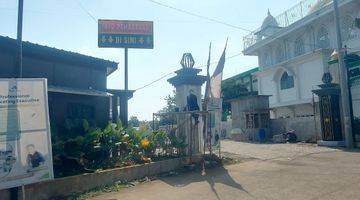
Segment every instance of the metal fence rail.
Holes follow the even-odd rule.
[[[281,27],[287,27],[294,23],[315,12],[331,4],[332,4],[332,0],[304,0],[299,3],[283,13],[276,17],[275,18],[280,28]],[[258,28],[258,29],[252,32],[248,35],[243,38],[244,45],[244,49],[246,49],[265,38],[270,36],[272,35],[268,35],[264,37],[259,37],[255,34],[261,30],[261,28]]]
[[[168,135],[174,136],[178,138],[185,135],[184,131],[189,128],[188,126],[195,122],[189,122],[193,119],[193,115],[198,115],[200,121],[202,125],[209,127],[204,132],[203,126],[200,133],[202,138],[202,143],[200,147],[204,154],[212,154],[214,150],[221,151],[218,149],[212,149],[217,146],[212,146],[212,130],[209,126],[209,121],[211,121],[211,118],[208,118],[211,116],[209,111],[186,111],[182,112],[177,112],[157,113],[153,113],[153,132],[164,132]],[[184,138],[186,142],[191,150],[193,145],[195,141],[191,138],[194,137],[191,132],[190,138]],[[161,119],[163,119],[167,124],[161,124]],[[207,121],[205,125],[203,120]]]

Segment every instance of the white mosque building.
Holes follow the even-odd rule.
[[[244,55],[257,56],[260,68],[256,75],[258,79],[258,90],[260,95],[271,95],[270,100],[271,118],[274,119],[304,120],[308,120],[314,116],[314,102],[319,100],[313,98],[312,90],[317,89],[317,85],[322,84],[322,76],[325,71],[330,70],[335,82],[339,82],[338,71],[338,65],[328,65],[330,56],[336,47],[336,33],[332,0],[303,0],[297,5],[277,17],[273,17],[269,11],[261,27],[244,38]],[[356,18],[360,18],[360,0],[339,0],[339,8],[340,12],[343,44],[347,46],[349,53],[360,53],[360,30],[355,25]],[[354,101],[360,103],[360,85],[355,88],[352,88]],[[354,106],[354,114],[360,116],[360,106]],[[302,126],[307,126],[306,122]]]

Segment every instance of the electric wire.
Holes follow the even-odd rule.
[[[215,23],[221,24],[229,27],[244,31],[251,33],[255,32],[254,31],[235,25],[222,21],[209,17],[197,14],[186,10],[169,5],[158,1],[152,0],[145,0],[147,1],[163,7],[171,9],[179,12],[199,18]],[[170,72],[134,90],[137,91],[143,89],[173,74],[174,74],[174,72]],[[91,18],[97,23],[97,21],[95,17],[81,4],[80,0],[77,0],[78,3],[80,8]],[[323,47],[315,43],[307,43],[303,42],[304,46],[308,45],[312,48],[323,48]],[[268,38],[265,39],[276,39],[277,35],[276,34],[270,35],[264,35],[266,34],[262,35]],[[294,40],[286,39],[286,42],[297,44],[297,39]],[[239,53],[232,56],[225,58],[228,59],[242,55],[244,53]],[[198,68],[202,68],[207,66],[207,64],[203,64],[205,65],[198,66]],[[211,65],[216,63],[218,62],[213,62],[209,64]],[[355,50],[354,48],[349,48],[347,49],[351,49]]]
[[[201,15],[195,13],[179,8],[163,3],[159,2],[160,1],[150,0],[146,0],[152,3],[156,4],[160,6],[168,8],[176,11],[190,15],[195,17],[209,21],[220,24],[233,28],[244,31],[251,32],[252,32],[251,30],[235,25],[222,21],[216,19]]]
[[[81,9],[82,10],[88,15],[86,16],[88,16],[96,23],[98,23],[98,20],[89,12],[91,11],[89,11],[84,7],[80,1],[81,0],[77,0],[77,2],[79,6]]]
[[[143,86],[140,87],[134,90],[135,91],[137,91],[147,87],[167,77],[175,73],[176,72],[171,72],[169,73],[168,73],[155,80],[148,83]],[[238,56],[242,55],[242,53],[237,53],[239,54],[235,54],[231,56],[225,58],[228,60]],[[207,64],[202,65],[196,67],[198,68],[203,68],[207,66]],[[216,64],[219,62],[215,61],[213,62],[211,62],[210,65]]]

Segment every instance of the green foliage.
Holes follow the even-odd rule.
[[[80,127],[73,127],[62,135],[53,135],[53,149],[54,159],[63,156],[70,158],[75,159],[87,169],[103,169],[130,165],[138,163],[149,162],[153,158],[157,159],[162,156],[169,156],[182,155],[178,152],[183,152],[183,150],[186,147],[184,138],[180,139],[174,136],[169,136],[164,132],[160,132],[148,133],[146,129],[137,130],[131,127],[127,128],[122,127],[120,120],[117,124],[109,124],[103,129],[89,126],[91,125],[85,120],[83,120]],[[54,162],[54,168],[60,172],[56,173],[61,176],[63,167],[61,162]],[[75,124],[68,120],[68,125]]]
[[[248,95],[249,92],[246,87],[242,84],[230,84],[226,85],[223,85],[222,88],[222,93],[224,100],[227,100],[241,97],[242,96]]]
[[[181,136],[177,137],[175,134],[171,134],[170,133],[169,138],[171,145],[172,146],[175,148],[178,155],[184,155],[185,153],[185,149],[187,146],[186,142],[186,138],[185,136]]]
[[[176,93],[174,90],[172,95],[170,95],[166,96],[165,99],[166,103],[166,107],[162,108],[158,113],[163,113],[174,112],[176,109]],[[159,125],[163,125],[174,124],[176,123],[176,119],[172,116],[161,116],[159,121]]]
[[[129,125],[133,127],[139,127],[140,126],[140,122],[136,116],[131,116],[129,121],[128,122]]]
[[[227,121],[228,116],[232,115],[231,114],[231,113],[230,109],[226,110],[223,110],[222,115],[222,121]]]

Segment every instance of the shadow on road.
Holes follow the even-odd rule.
[[[160,178],[160,180],[174,187],[184,187],[192,183],[199,182],[204,182],[206,181],[209,185],[212,191],[218,199],[220,199],[219,195],[216,190],[215,185],[216,184],[220,183],[237,189],[242,191],[246,193],[250,196],[252,196],[248,191],[243,188],[241,184],[238,183],[232,178],[227,169],[226,169],[222,166],[220,166],[215,168],[209,169],[206,170],[206,175],[202,176],[200,171],[188,173],[184,173],[178,176],[166,177],[164,177]]]

